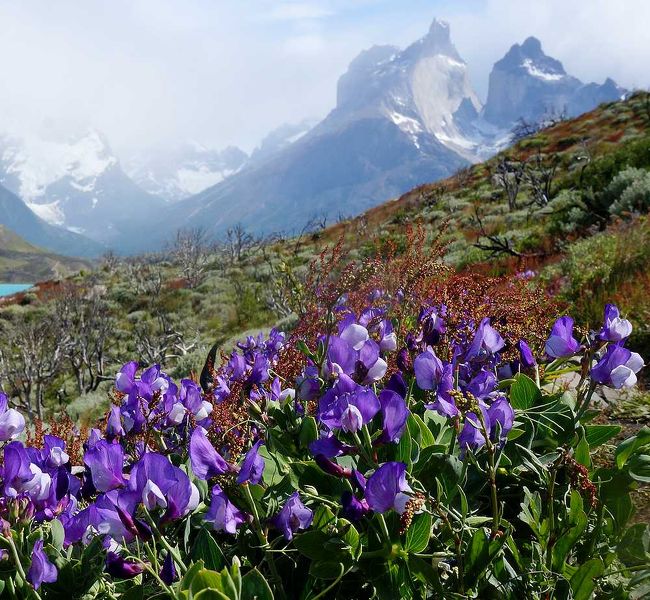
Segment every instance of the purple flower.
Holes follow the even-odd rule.
[[[537,363],[531,349],[528,345],[524,340],[520,340],[516,345],[519,351],[520,355],[520,360],[521,364],[524,368],[529,369],[535,367]]]
[[[372,340],[367,340],[358,353],[358,358],[355,364],[355,376],[358,381],[365,385],[378,381],[384,377],[387,369],[387,364],[385,360],[380,357],[380,348],[378,344]]]
[[[467,413],[463,429],[461,431],[458,437],[459,443],[463,452],[469,448],[473,450],[476,450],[485,445],[486,441],[479,419],[476,414],[472,412],[473,413]],[[488,428],[489,428],[490,421],[486,411],[482,406],[481,409]],[[487,434],[491,434],[489,430]]]
[[[384,389],[392,390],[398,394],[405,399],[408,393],[408,389],[403,377],[400,372],[395,372],[390,378]]]
[[[19,436],[25,428],[25,420],[22,414],[16,410],[8,407],[8,399],[6,394],[0,392],[0,442],[4,442],[12,440]]]
[[[436,390],[443,373],[443,365],[441,360],[437,357],[433,351],[429,349],[416,357],[413,363],[413,368],[415,373],[418,386],[423,390]]]
[[[315,457],[315,461],[318,466],[325,472],[336,477],[348,477],[351,475],[351,471],[343,467],[334,461],[326,457],[322,454],[317,454]]]
[[[358,408],[353,404],[348,404],[343,411],[340,418],[341,429],[346,432],[353,433],[360,430],[364,423],[362,414]]]
[[[616,389],[634,386],[637,380],[636,374],[643,366],[643,358],[638,354],[630,351],[619,344],[613,344],[608,347],[606,352],[597,364],[591,370],[591,375],[594,380],[599,383],[610,386]]]
[[[106,435],[108,439],[113,439],[119,436],[123,436],[125,432],[122,426],[121,419],[121,412],[118,406],[113,405],[110,410],[109,415],[107,421],[106,431]]]
[[[327,391],[319,401],[318,412],[318,418],[325,425],[331,429],[340,429],[346,427],[348,431],[356,431],[355,427],[368,423],[376,415],[380,408],[379,400],[371,389],[360,386],[345,374],[341,374],[333,387]]]
[[[410,353],[408,349],[405,347],[398,352],[396,361],[398,368],[402,371],[406,373],[412,373],[412,363]]]
[[[344,374],[351,375],[354,371],[357,358],[357,353],[351,345],[341,338],[337,336],[330,336],[327,352],[327,374],[339,375]]]
[[[621,318],[618,307],[612,304],[607,304],[604,311],[604,323],[598,335],[601,340],[613,342],[618,342],[627,338],[632,332],[632,325],[629,320]]]
[[[407,419],[410,413],[403,398],[395,392],[389,389],[385,389],[380,393],[379,398],[383,423],[383,430],[380,439],[384,443],[393,442],[398,442],[406,426]]]
[[[48,558],[43,549],[43,540],[40,539],[35,542],[32,553],[31,560],[31,564],[27,574],[28,581],[37,589],[44,583],[52,583],[56,581],[58,576],[58,572],[56,567]]]
[[[249,517],[246,513],[238,509],[227,497],[219,485],[215,485],[212,489],[212,495],[210,507],[205,517],[206,521],[213,524],[213,528],[217,531],[224,531],[231,534],[235,534],[239,525],[247,521]]]
[[[439,414],[448,418],[455,418],[459,413],[454,400],[450,393],[454,388],[454,376],[452,364],[445,364],[437,389],[436,398],[434,402],[424,405],[428,410],[435,410]]]
[[[445,333],[446,329],[444,321],[442,317],[438,312],[437,307],[429,307],[421,309],[418,320],[422,327],[422,332],[418,340],[422,342],[426,346],[436,345],[440,340],[441,336]]]
[[[366,499],[370,508],[376,512],[383,513],[391,509],[393,509],[400,513],[404,512],[406,505],[410,498],[405,492],[412,492],[406,481],[406,464],[399,462],[387,462],[382,465],[368,478],[365,489]]]
[[[497,383],[496,377],[494,373],[485,369],[481,369],[481,371],[464,386],[464,391],[470,393],[478,399],[483,400],[487,399],[494,391],[496,389]]]
[[[92,482],[96,490],[104,492],[123,486],[125,482],[122,472],[124,461],[124,453],[121,445],[112,443],[105,440],[100,440],[84,454],[84,462],[90,471]]]
[[[241,484],[245,483],[258,484],[262,478],[265,466],[265,461],[259,453],[259,449],[263,441],[259,440],[249,450],[246,454],[237,478],[237,483]]]
[[[43,448],[41,452],[41,458],[44,468],[57,469],[69,462],[69,455],[65,452],[66,444],[64,440],[56,436],[46,434],[43,438]]]
[[[341,503],[342,507],[341,516],[353,522],[357,522],[364,516],[370,512],[370,508],[366,499],[360,500],[349,491],[347,491],[342,494]]]
[[[313,520],[313,511],[306,507],[301,501],[298,492],[294,492],[288,499],[278,514],[271,520],[275,527],[281,531],[286,540],[291,540],[294,534],[299,530],[308,528]]]
[[[270,363],[268,358],[262,354],[256,354],[248,377],[246,383],[250,385],[263,383],[269,379],[269,373]]]
[[[128,394],[136,390],[135,377],[138,368],[138,364],[135,360],[125,364],[120,370],[116,376],[115,386],[117,390],[123,393]]]
[[[171,553],[168,552],[164,560],[160,573],[160,578],[165,584],[170,585],[178,578],[177,570]]]
[[[176,519],[185,515],[196,508],[200,499],[198,490],[183,471],[171,463],[168,458],[158,453],[146,452],[138,462],[134,464],[127,486],[128,491],[133,492],[133,496],[149,510],[159,507],[166,509],[161,522]]]
[[[106,572],[113,577],[124,579],[130,579],[142,573],[145,569],[145,565],[141,562],[126,560],[116,553],[112,551],[108,551],[106,558]]]
[[[573,336],[573,330],[574,322],[572,318],[567,315],[556,320],[551,331],[551,335],[547,341],[545,347],[546,354],[552,358],[565,358],[570,357],[577,353],[580,347],[579,343]]]
[[[369,334],[366,328],[361,325],[353,323],[347,326],[340,334],[340,338],[355,350],[361,350],[365,343],[369,338]]]
[[[310,452],[315,456],[322,455],[327,458],[332,458],[346,454],[354,448],[341,442],[331,433],[330,433],[310,443],[309,448]]]
[[[490,406],[487,412],[489,424],[491,432],[495,432],[497,423],[500,425],[500,435],[501,439],[505,439],[512,428],[514,420],[514,412],[509,402],[505,396],[499,396]]]
[[[196,476],[200,479],[206,480],[212,477],[225,474],[231,469],[229,465],[214,448],[201,427],[197,427],[194,431],[191,436],[189,447],[189,451],[192,469]]]
[[[504,347],[505,342],[501,336],[490,324],[490,319],[486,317],[481,322],[475,334],[469,349],[466,355],[466,360],[470,360],[474,358],[482,358],[496,353]]]

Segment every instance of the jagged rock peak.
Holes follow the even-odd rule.
[[[495,64],[495,69],[508,70],[521,69],[533,76],[543,77],[545,75],[550,78],[558,78],[566,75],[563,65],[560,61],[545,54],[540,41],[536,37],[530,36],[521,44],[514,44],[502,59]]]
[[[411,58],[413,55],[426,56],[444,55],[450,57],[459,62],[464,62],[458,53],[451,40],[449,24],[445,21],[434,18],[427,34],[405,50],[404,56]]]

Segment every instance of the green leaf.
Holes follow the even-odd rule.
[[[221,573],[203,568],[196,572],[191,582],[190,587],[192,594],[195,595],[202,590],[210,588],[216,590],[223,590]]]
[[[434,589],[442,594],[443,591],[440,582],[438,571],[430,564],[424,560],[413,555],[409,555],[408,560],[408,565],[410,573],[427,586]]]
[[[312,529],[317,529],[319,530],[324,529],[330,525],[332,525],[336,520],[335,516],[329,507],[323,504],[317,506],[314,512],[313,520],[311,525]]]
[[[64,541],[65,537],[65,531],[63,526],[59,519],[54,519],[50,524],[50,530],[52,538],[52,544],[56,549],[60,550],[63,546]]]
[[[570,507],[568,516],[569,526],[566,530],[557,540],[552,551],[552,568],[558,572],[562,572],[566,558],[573,547],[577,542],[586,528],[588,523],[587,517],[583,509],[583,501],[579,492],[574,489],[571,493]]]
[[[617,557],[627,566],[636,566],[644,564],[650,564],[650,525],[643,523],[638,523],[627,529],[617,547]]]
[[[577,571],[573,575],[570,580],[571,587],[574,595],[574,600],[589,600],[596,586],[596,578],[600,577],[603,573],[605,568],[603,563],[599,558],[594,558],[581,565]]]
[[[621,429],[621,426],[615,425],[587,425],[585,428],[585,437],[591,449],[592,448],[599,446],[605,443],[620,433]]]
[[[268,583],[262,574],[255,567],[243,576],[242,581],[242,587],[241,600],[273,600],[273,593]]]
[[[131,587],[124,593],[120,595],[120,600],[144,600],[144,587],[141,585],[136,585]]]
[[[405,549],[411,553],[419,553],[424,551],[428,545],[430,539],[432,519],[429,513],[425,512],[415,516],[411,524],[406,533]]]
[[[514,440],[520,437],[524,434],[525,434],[525,430],[518,428],[512,428],[508,434],[506,438],[510,441]]]
[[[423,448],[434,445],[435,443],[435,439],[431,431],[419,415],[413,413],[411,416],[417,425],[419,429],[420,433],[420,447]]]
[[[618,445],[616,452],[616,464],[618,469],[622,469],[630,457],[639,449],[645,445],[650,444],[650,427],[644,426],[634,437],[626,439]]]
[[[488,537],[484,528],[480,528],[475,531],[470,542],[466,555],[465,574],[465,578],[467,585],[471,587],[475,586],[479,578],[489,563],[489,542]]]
[[[193,545],[191,554],[193,561],[203,561],[205,568],[217,571],[224,567],[225,563],[225,558],[221,550],[208,530],[203,527],[198,534]]]
[[[218,590],[211,588],[207,588],[200,591],[193,596],[193,600],[231,600],[227,595],[223,593]]]
[[[318,429],[316,421],[313,417],[309,416],[309,417],[304,418],[300,427],[299,436],[299,443],[302,448],[307,448],[309,444],[317,439],[318,435]]]
[[[644,483],[650,483],[650,455],[646,454],[635,454],[629,459],[627,463],[629,475],[635,480]]]
[[[344,571],[345,567],[343,563],[332,560],[325,560],[321,561],[317,561],[312,563],[309,573],[313,576],[319,579],[335,579],[341,575]]]
[[[199,560],[199,561],[192,564],[188,569],[180,583],[180,590],[189,590],[191,586],[191,583],[195,575],[204,568],[203,561]]]
[[[403,462],[407,465],[407,469],[410,469],[412,464],[412,459],[411,455],[412,449],[411,436],[409,432],[408,428],[406,428],[400,439],[396,449],[395,460],[399,462]]]
[[[509,397],[512,407],[517,410],[525,410],[532,407],[541,397],[541,392],[533,380],[523,373],[520,373],[515,376],[515,380],[510,389]]]
[[[353,524],[345,519],[340,519],[338,522],[338,526],[341,538],[350,549],[352,555],[356,557],[361,549],[360,536],[357,530]]]
[[[586,467],[591,467],[591,462],[590,447],[584,435],[582,433],[580,439],[575,448],[575,460],[580,464]]]
[[[325,546],[326,542],[331,538],[322,531],[316,530],[311,530],[294,537],[293,543],[300,553],[314,561],[332,559],[332,550]]]

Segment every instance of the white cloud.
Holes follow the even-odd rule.
[[[650,3],[643,0],[538,0],[534,3],[511,0],[475,0],[463,2],[420,0],[283,0],[110,0],[31,0],[27,2],[0,2],[0,71],[4,88],[0,100],[0,129],[37,129],[45,118],[93,125],[105,132],[115,148],[123,155],[150,145],[193,139],[208,145],[240,144],[249,149],[271,128],[283,122],[326,114],[335,104],[336,81],[353,57],[372,44],[390,43],[404,46],[425,33],[434,15],[450,20],[452,37],[469,66],[478,91],[484,97],[491,65],[513,44],[532,34],[540,37],[547,53],[561,59],[569,72],[585,80],[602,80],[609,74],[626,86],[649,86],[647,64],[650,53],[650,38],[645,30],[650,19]]]

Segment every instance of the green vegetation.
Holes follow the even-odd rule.
[[[6,343],[0,354],[0,375],[7,391],[28,413],[54,414],[66,404],[82,421],[91,422],[107,406],[109,382],[123,361],[136,358],[148,363],[164,363],[174,376],[200,371],[213,344],[227,352],[242,335],[253,334],[277,324],[288,331],[305,310],[302,293],[310,262],[327,247],[341,241],[351,259],[372,255],[377,249],[399,253],[405,247],[408,225],[420,225],[427,238],[446,245],[445,261],[459,271],[489,275],[524,274],[556,296],[583,326],[596,326],[604,303],[614,301],[635,324],[631,347],[646,356],[650,354],[650,277],[647,266],[650,255],[650,226],[646,215],[650,200],[650,94],[639,93],[624,101],[608,104],[574,120],[560,122],[521,141],[486,162],[462,170],[448,180],[423,185],[358,217],[290,239],[256,239],[238,226],[217,246],[210,245],[201,232],[183,232],[166,252],[128,259],[107,255],[99,267],[63,281],[49,283],[0,311],[0,323]],[[49,369],[34,370],[32,362],[49,356]],[[18,349],[28,346],[32,349],[28,357]],[[85,354],[75,351],[85,339]]]

